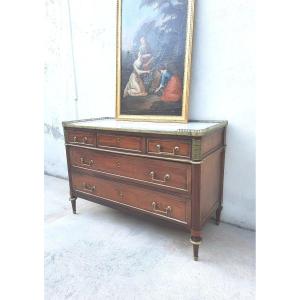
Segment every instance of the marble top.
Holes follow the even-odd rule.
[[[224,127],[227,125],[227,121],[190,121],[187,123],[161,123],[147,122],[125,121],[117,120],[113,118],[98,118],[100,119],[79,120],[66,122],[62,122],[64,127],[68,127],[85,128],[107,130],[130,132],[154,133],[165,134],[170,134],[188,136],[199,136],[207,134],[208,132],[217,128]]]

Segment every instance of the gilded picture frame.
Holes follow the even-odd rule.
[[[117,33],[116,108],[116,120],[167,122],[181,122],[185,123],[188,121],[192,49],[194,14],[195,0],[117,0]]]

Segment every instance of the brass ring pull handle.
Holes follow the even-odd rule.
[[[83,166],[91,167],[93,165],[94,161],[92,160],[88,161],[90,162],[85,162],[84,157],[83,159],[81,156],[80,161]]]
[[[157,154],[170,155],[177,155],[179,151],[180,147],[179,149],[179,146],[176,146],[174,147],[172,152],[165,152],[161,151],[161,145],[157,144],[156,146],[157,150]]]
[[[77,136],[74,136],[73,139],[73,143],[78,144],[87,144],[88,138],[86,137],[83,138],[82,142],[78,142],[78,140]]]
[[[164,211],[158,209],[158,204],[156,202],[152,202],[152,207],[153,211],[161,214],[166,214],[164,215],[169,216],[171,213],[171,207],[169,206],[168,205]]]
[[[155,176],[155,172],[153,171],[152,170],[149,174],[151,178],[151,180],[156,182],[165,183],[170,179],[170,175],[168,174],[165,175],[163,180],[156,179]]]
[[[96,186],[93,186],[86,183],[83,183],[83,186],[84,190],[91,192],[95,192],[96,188]]]

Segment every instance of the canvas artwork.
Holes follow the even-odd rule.
[[[187,122],[190,73],[192,40],[194,5],[194,0],[118,0],[118,35],[117,58],[117,108],[116,117],[120,119],[126,119]]]

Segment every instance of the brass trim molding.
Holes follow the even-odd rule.
[[[109,149],[117,149],[126,151],[130,151],[136,153],[142,153],[142,151],[141,150],[126,148],[118,147],[108,146],[98,145],[98,148]]]
[[[198,241],[193,241],[191,237],[190,240],[190,242],[194,245],[200,245],[202,242],[202,240]]]
[[[192,139],[192,160],[195,161],[200,161],[201,159],[201,140],[199,139]]]

